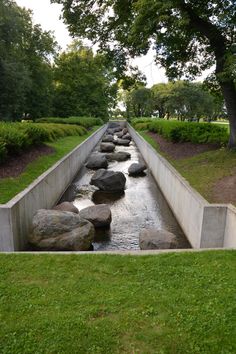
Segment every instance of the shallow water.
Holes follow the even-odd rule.
[[[139,236],[140,230],[146,228],[165,229],[175,234],[178,240],[178,248],[189,248],[190,246],[168,205],[152,176],[148,169],[145,176],[133,178],[128,176],[128,169],[131,163],[143,161],[142,157],[134,143],[132,142],[129,147],[116,146],[115,152],[122,151],[128,151],[131,155],[131,159],[124,162],[118,162],[114,161],[109,163],[108,170],[119,171],[124,172],[126,179],[126,188],[124,194],[111,194],[98,191],[94,192],[94,186],[88,186],[94,172],[84,167],[76,177],[72,184],[68,189],[61,200],[73,201],[74,205],[80,210],[88,206],[104,203],[109,204],[112,214],[112,221],[110,229],[97,229],[96,234],[95,241],[93,245],[95,251],[104,250],[139,250]],[[86,190],[78,194],[78,191],[81,187]],[[97,147],[94,151],[99,151]]]

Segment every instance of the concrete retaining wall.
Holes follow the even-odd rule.
[[[225,205],[209,204],[200,194],[196,192],[182,176],[160,155],[130,126],[128,126],[129,131],[133,139],[138,147],[162,192],[193,248],[216,248],[221,247],[232,248],[236,248],[236,209],[231,205]]]
[[[33,215],[38,209],[47,208],[51,208],[59,199],[72,181],[76,174],[82,166],[91,152],[99,141],[106,130],[107,126],[103,126],[91,136],[38,178],[26,189],[6,204],[0,206],[0,251],[8,252],[25,250],[27,242],[27,235],[30,229]]]

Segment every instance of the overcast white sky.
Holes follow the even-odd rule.
[[[44,30],[50,30],[54,31],[55,36],[58,43],[62,48],[62,49],[66,49],[66,46],[71,42],[71,38],[63,21],[59,19],[61,12],[61,5],[57,4],[51,4],[49,0],[16,0],[18,5],[33,10],[33,16],[34,22],[40,24]],[[151,87],[153,84],[161,82],[167,82],[167,79],[165,75],[165,70],[156,66],[154,62],[154,54],[150,51],[146,56],[135,59],[132,63],[133,65],[137,65],[142,72],[146,75],[148,87]]]

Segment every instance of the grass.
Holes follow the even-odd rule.
[[[55,149],[55,153],[48,155],[39,157],[39,158],[28,165],[23,173],[19,176],[15,178],[8,178],[0,179],[0,203],[2,204],[6,203],[10,200],[16,195],[23,190],[38,177],[48,169],[60,159],[68,153],[74,148],[81,143],[93,133],[99,127],[95,127],[85,135],[81,136],[70,136],[59,139],[54,142],[48,143],[47,144]]]
[[[175,167],[178,171],[190,184],[194,188],[206,199],[210,202],[214,203],[213,189],[216,182],[222,178],[228,176],[235,174],[236,170],[236,151],[231,151],[226,148],[222,148],[217,150],[210,151],[199,154],[193,157],[177,160],[172,159],[166,154],[160,151],[159,145],[149,136],[147,132],[139,131],[140,135],[147,141]]]
[[[35,353],[57,353],[106,354],[127,353],[158,354],[191,353],[228,354],[236,352],[235,279],[236,253],[231,251],[168,254],[156,256],[137,256],[85,255],[81,256],[71,255],[0,255],[0,288],[1,302],[0,353],[8,354]]]

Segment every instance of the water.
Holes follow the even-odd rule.
[[[119,171],[123,172],[126,177],[126,188],[124,194],[110,194],[99,191],[94,191],[95,187],[88,185],[94,172],[84,167],[76,177],[72,184],[64,195],[61,201],[72,201],[75,206],[80,210],[88,206],[105,203],[110,206],[112,214],[112,222],[110,228],[106,229],[97,229],[93,245],[95,251],[114,250],[139,250],[139,236],[140,230],[146,228],[165,229],[173,233],[177,236],[178,244],[177,248],[189,248],[190,246],[161,192],[148,169],[144,177],[129,177],[128,173],[128,169],[131,163],[143,161],[142,157],[134,143],[132,141],[129,147],[117,146],[115,152],[122,151],[128,151],[131,155],[131,159],[124,162],[118,162],[114,161],[109,163],[108,170]],[[78,194],[78,190],[82,187],[82,192]],[[99,146],[97,146],[94,152],[98,151]]]

